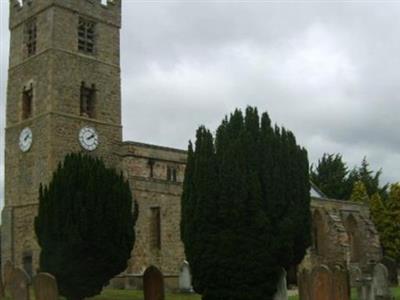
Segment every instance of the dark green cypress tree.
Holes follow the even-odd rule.
[[[85,155],[75,154],[66,155],[64,162],[58,166],[49,185],[45,187],[41,186],[39,193],[39,208],[38,215],[35,219],[35,230],[41,250],[40,259],[40,271],[51,273],[56,277],[61,294],[70,300],[78,300],[99,294],[104,286],[116,275],[125,270],[132,251],[135,238],[134,227],[137,218],[138,208],[136,202],[132,203],[132,197],[129,183],[113,169],[107,169],[102,161]]]
[[[272,299],[282,269],[300,262],[310,244],[310,206],[307,152],[297,145],[293,134],[285,129],[272,128],[269,116],[265,112],[260,119],[256,108],[247,107],[245,117],[239,109],[223,120],[216,133],[215,142],[209,131],[202,127],[197,130],[195,150],[190,143],[182,200],[181,234],[187,258],[191,266],[194,290],[201,294],[205,300],[235,300]]]

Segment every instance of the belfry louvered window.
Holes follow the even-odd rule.
[[[37,33],[36,18],[32,20],[28,21],[25,26],[25,41],[27,57],[35,54],[36,52],[36,45]]]
[[[94,53],[95,47],[95,23],[91,21],[86,20],[82,18],[79,19],[78,34],[78,47],[79,51],[85,52],[88,53]]]

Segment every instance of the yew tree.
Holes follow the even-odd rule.
[[[40,271],[50,273],[56,277],[60,292],[64,296],[69,300],[79,300],[99,294],[104,286],[108,284],[109,280],[126,269],[135,240],[134,226],[136,222],[138,209],[136,202],[132,202],[132,196],[129,184],[122,176],[113,169],[107,168],[101,159],[79,154],[70,154],[65,157],[64,163],[60,163],[51,180],[47,186],[41,186],[39,193],[39,208],[38,215],[35,220],[35,230],[41,250],[40,259]]]
[[[194,147],[190,142],[182,199],[181,237],[185,247],[185,253],[191,268],[194,291],[202,295],[203,300],[239,300],[272,299],[283,269],[299,264],[311,242],[310,231],[310,200],[309,167],[306,150],[298,145],[292,132],[272,125],[268,113],[263,113],[260,119],[256,108],[248,107],[245,114],[238,110],[224,119],[214,135],[204,127],[198,128]]]

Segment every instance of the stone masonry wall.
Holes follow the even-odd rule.
[[[315,242],[301,266],[308,269],[321,264],[332,266],[337,264],[345,266],[350,269],[353,266],[362,267],[366,266],[370,261],[381,261],[382,255],[378,234],[370,219],[369,210],[365,205],[348,201],[344,201],[316,198],[312,198],[311,206],[313,211],[314,221],[317,211],[321,217],[325,226],[319,226],[316,230],[322,230],[323,241],[318,241],[319,244],[323,243],[324,245],[322,254],[316,249]],[[353,231],[355,240],[352,245],[348,224],[349,217],[354,223]],[[352,262],[352,251],[357,251],[357,260]],[[316,233],[313,231],[314,239]],[[351,248],[354,246],[357,250]]]
[[[139,218],[136,227],[137,238],[127,272],[131,274],[143,274],[144,270],[151,265],[157,266],[166,276],[172,275],[177,276],[184,259],[183,245],[180,239],[180,198],[182,187],[186,155],[184,151],[138,143],[126,142],[121,153],[123,157],[123,167],[125,176],[129,179],[135,200],[139,203]],[[152,247],[151,209],[155,207],[160,208],[161,216],[161,249]],[[167,167],[174,167],[177,171],[177,182],[167,180]],[[153,167],[153,177],[150,177],[150,163]]]

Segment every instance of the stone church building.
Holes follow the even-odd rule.
[[[103,158],[107,165],[120,169],[129,180],[140,209],[137,227],[137,239],[127,270],[114,282],[130,286],[137,286],[138,279],[149,266],[154,265],[161,269],[170,288],[177,287],[179,274],[185,259],[183,245],[180,240],[180,199],[186,159],[186,151],[166,147],[122,140],[121,101],[120,39],[121,17],[121,0],[22,0],[10,0],[10,17],[9,26],[11,34],[6,113],[5,146],[5,206],[2,212],[1,254],[2,262],[9,260],[32,275],[38,267],[39,250],[33,229],[33,223],[38,207],[38,190],[40,183],[48,183],[58,163],[70,152],[82,152]],[[327,199],[313,186],[312,199],[314,244],[305,260],[306,265],[320,262],[361,265],[371,261],[380,260],[381,255],[378,235],[369,218],[368,209],[360,204]]]

